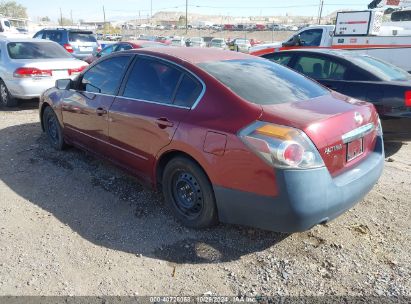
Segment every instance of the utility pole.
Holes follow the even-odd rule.
[[[63,19],[61,7],[60,9],[60,25],[63,26]]]
[[[103,35],[107,34],[106,33],[106,17],[105,12],[105,8],[103,5]]]
[[[150,15],[150,25],[152,23],[153,9],[153,1],[151,0]]]
[[[73,19],[72,10],[70,10],[71,24],[74,25]]]
[[[188,30],[188,0],[186,0],[186,15],[185,22],[186,34],[187,36]]]
[[[319,14],[318,17],[318,24],[321,24],[322,14],[324,2],[324,0],[320,0]]]

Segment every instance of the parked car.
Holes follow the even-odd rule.
[[[224,49],[222,50],[227,50],[228,48],[227,43],[226,43],[224,38],[214,38],[211,40],[210,47],[215,48]]]
[[[163,36],[158,36],[160,37],[157,37],[155,41],[158,42],[162,43],[166,45],[170,45],[171,43],[171,38]]]
[[[166,45],[162,43],[150,41],[142,40],[137,40],[135,41],[123,42],[112,44],[109,45],[99,52],[88,57],[83,60],[90,64],[101,57],[108,55],[114,52],[122,51],[132,49],[144,48],[153,47],[165,47]]]
[[[180,47],[185,47],[186,45],[185,38],[183,37],[173,37],[171,41],[171,46]]]
[[[265,55],[263,57],[289,67],[312,78],[331,89],[346,95],[373,103],[381,117],[384,118],[383,125],[385,135],[396,136],[403,134],[407,136],[411,135],[411,75],[405,71],[391,64],[370,56],[349,51],[331,50],[289,50],[291,51],[278,52]],[[400,128],[391,128],[396,124],[384,122],[388,118],[402,118],[408,121],[410,128],[406,129]],[[404,123],[397,122],[398,127]]]
[[[206,45],[206,47],[210,47],[211,41],[214,37],[212,36],[206,36],[202,37]]]
[[[81,72],[87,65],[84,61],[78,60],[73,57],[69,54],[58,44],[54,42],[36,39],[10,39],[0,39],[0,51],[1,55],[0,68],[0,101],[3,106],[11,107],[17,105],[17,98],[22,99],[29,99],[39,97],[45,90],[54,86],[56,80],[62,78],[73,78]]]
[[[188,38],[186,41],[186,46],[189,47],[206,47],[206,44],[203,38],[201,37],[191,37],[193,38]]]
[[[83,59],[101,50],[101,48],[96,39],[96,36],[90,31],[79,30],[59,28],[57,29],[45,29],[38,32],[32,37],[35,38],[49,40],[53,41],[58,43],[66,49],[66,51],[70,53],[75,57],[79,59]]]
[[[241,38],[237,38],[233,40],[228,44],[229,49],[233,51],[239,52],[248,53],[250,48],[251,48],[251,45],[249,40]]]
[[[218,221],[248,225],[276,231],[302,231],[335,218],[358,202],[373,186],[381,174],[384,162],[383,142],[378,115],[373,105],[331,91],[292,70],[264,59],[244,54],[204,48],[191,52],[181,48],[159,48],[153,49],[132,50],[112,54],[90,66],[75,80],[58,80],[55,87],[45,92],[40,102],[41,125],[53,147],[60,150],[67,144],[74,145],[111,160],[154,187],[160,187],[174,215],[186,226],[199,228],[213,225]]]

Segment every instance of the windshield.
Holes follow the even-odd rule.
[[[385,81],[407,81],[411,80],[411,76],[405,71],[389,63],[382,61],[378,59],[367,56],[353,56],[352,62],[364,69],[368,71]]]
[[[305,100],[329,94],[329,91],[318,84],[295,72],[287,68],[267,60],[255,59],[250,59],[246,60],[233,60],[201,63],[199,66],[223,83],[235,93],[241,97],[255,104],[266,105],[285,103]]]
[[[223,44],[224,42],[224,40],[222,39],[214,39],[210,42],[213,44]]]
[[[202,38],[196,37],[190,39],[192,40],[190,41],[195,42],[202,42]]]
[[[38,59],[61,58],[71,58],[72,56],[59,45],[51,42],[11,42],[7,44],[8,51],[10,59]]]
[[[85,42],[97,42],[96,39],[96,37],[90,32],[91,33],[83,32],[70,32],[69,35],[69,41],[72,42],[78,41]]]

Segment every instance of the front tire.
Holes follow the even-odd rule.
[[[185,157],[176,157],[169,162],[165,167],[162,182],[164,197],[176,218],[184,225],[191,228],[204,228],[212,226],[218,223],[217,211],[213,189],[211,184],[203,170],[193,161]]]
[[[6,107],[13,107],[17,106],[17,101],[10,93],[6,85],[3,80],[0,80],[0,100],[2,105]]]
[[[63,132],[60,124],[56,115],[51,107],[47,106],[44,111],[43,114],[43,125],[49,142],[55,150],[62,150],[66,147],[63,136]]]

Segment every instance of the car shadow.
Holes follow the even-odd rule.
[[[52,215],[79,235],[95,245],[138,255],[156,258],[173,263],[216,263],[236,260],[245,255],[267,249],[288,237],[288,234],[277,233],[230,225],[222,225],[204,230],[187,229],[176,222],[169,212],[161,195],[142,186],[132,177],[108,163],[74,148],[70,148],[64,151],[56,151],[51,148],[41,131],[39,123],[31,123],[12,126],[0,130],[0,180],[29,204],[34,204]]]
[[[39,100],[38,98],[34,98],[34,99],[25,100],[21,99],[18,99],[18,105],[15,107],[6,107],[0,104],[0,111],[6,112],[7,111],[17,111],[28,110],[37,109],[39,106]]]

